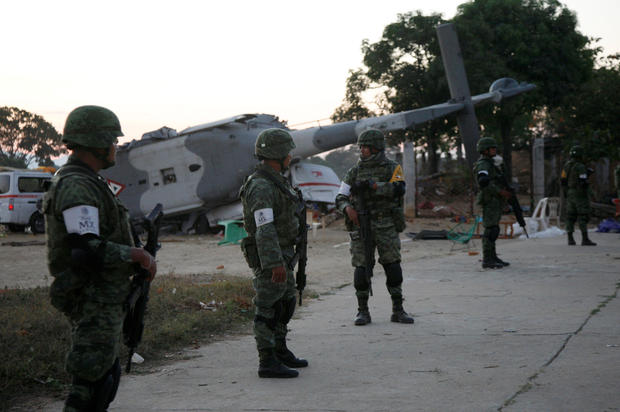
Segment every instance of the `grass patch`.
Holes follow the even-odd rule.
[[[144,365],[163,360],[166,353],[216,339],[222,335],[249,323],[253,316],[252,298],[254,293],[250,279],[244,278],[216,276],[178,277],[169,275],[157,277],[152,285],[143,340],[136,351],[147,360]],[[64,370],[64,359],[70,344],[70,325],[63,315],[54,309],[49,302],[49,288],[12,290],[0,289],[0,390],[0,411],[8,408],[16,399],[16,394],[22,397],[44,394],[60,395],[70,382],[70,377]],[[127,355],[125,351],[121,356],[121,363],[125,363]]]

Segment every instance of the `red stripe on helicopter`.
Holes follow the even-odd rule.
[[[0,198],[38,198],[42,196],[43,194],[39,195],[0,195]]]
[[[332,186],[339,187],[341,186],[337,184],[327,183],[319,183],[311,182],[309,183],[301,183],[297,186]]]

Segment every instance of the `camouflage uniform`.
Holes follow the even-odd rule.
[[[297,375],[285,371],[281,373],[276,361],[291,367],[307,367],[307,361],[295,358],[286,346],[287,325],[293,315],[296,303],[296,291],[293,270],[288,264],[295,252],[294,248],[299,231],[299,219],[296,214],[298,206],[298,195],[284,176],[267,164],[257,164],[255,173],[247,178],[240,190],[240,196],[243,207],[244,226],[249,236],[242,241],[242,251],[254,275],[253,284],[256,294],[253,300],[255,307],[254,332],[260,360],[259,377],[292,377]],[[257,140],[257,155],[263,159],[272,159],[282,161],[295,146],[288,133],[280,129],[267,129],[260,134]],[[282,266],[286,269],[286,281],[281,283],[272,283],[272,269]],[[290,142],[290,146],[283,145],[273,154],[260,145],[266,141],[267,149],[278,137]]]
[[[359,307],[355,325],[362,325],[371,322],[368,307],[370,286],[365,275],[365,265],[374,266],[375,262],[366,262],[364,251],[364,244],[360,237],[359,228],[349,218],[345,210],[348,206],[360,212],[360,196],[363,196],[365,206],[370,213],[370,217],[373,249],[377,249],[379,261],[386,273],[386,285],[393,303],[392,322],[413,323],[413,319],[403,310],[402,275],[399,233],[405,229],[405,221],[403,211],[403,197],[405,186],[400,165],[386,157],[384,151],[385,144],[382,132],[371,129],[362,133],[358,140],[358,145],[374,148],[376,153],[365,159],[361,158],[356,165],[349,170],[345,176],[336,199],[336,207],[345,217],[345,223],[351,238],[350,244],[351,260],[354,270],[354,284]],[[376,184],[376,189],[367,188],[356,193],[356,187],[363,186],[365,181],[372,185]]]
[[[501,268],[508,263],[501,260],[497,256],[495,243],[500,233],[499,222],[506,202],[500,193],[504,187],[502,181],[504,178],[504,172],[502,166],[496,166],[492,157],[488,155],[483,154],[474,165],[474,173],[476,177],[480,191],[477,196],[477,204],[482,207],[482,220],[484,231],[482,236],[483,268]],[[478,151],[482,153],[491,148],[497,148],[494,138],[484,137],[478,141]]]
[[[620,164],[618,164],[615,169],[615,184],[617,191],[617,198],[620,198]]]
[[[570,158],[563,168],[561,177],[566,190],[566,228],[569,246],[575,244],[573,236],[575,222],[577,222],[582,235],[582,245],[586,245],[591,246],[595,244],[588,239],[587,226],[590,216],[591,211],[590,206],[590,197],[588,181],[589,173],[587,168],[583,161],[583,153],[582,148],[578,146],[574,146],[570,152]]]
[[[104,405],[113,399],[120,377],[120,367],[118,359],[124,314],[123,303],[129,291],[132,268],[130,253],[133,245],[130,229],[128,211],[112,193],[104,179],[72,154],[67,163],[53,177],[50,188],[45,195],[43,205],[47,231],[47,259],[49,271],[54,280],[49,291],[52,304],[66,315],[72,326],[72,345],[66,360],[66,370],[74,377],[65,411],[84,410],[95,410],[96,405]],[[89,207],[97,208],[98,216],[99,236],[92,233],[81,235],[68,232],[64,213],[80,205],[82,213]],[[89,226],[89,221],[81,220],[80,224]],[[65,136],[71,138],[65,126]]]

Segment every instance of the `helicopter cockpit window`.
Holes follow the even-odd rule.
[[[163,183],[164,185],[174,183],[176,182],[176,175],[173,168],[168,168],[166,169],[162,169],[161,171]]]

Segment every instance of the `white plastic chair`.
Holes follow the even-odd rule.
[[[560,201],[558,197],[545,197],[540,200],[533,213],[531,218],[539,223],[539,231],[543,231],[549,228],[551,218],[554,219],[559,226],[559,217],[558,210]]]

